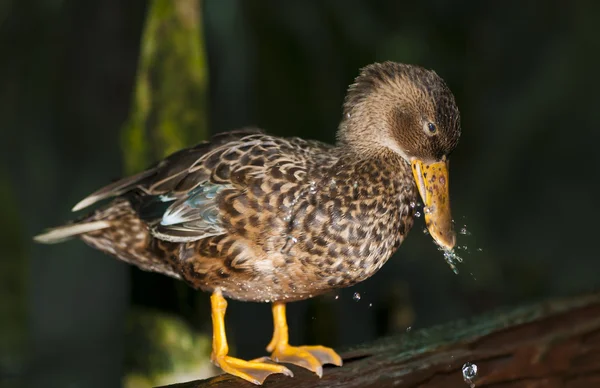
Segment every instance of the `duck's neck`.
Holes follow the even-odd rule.
[[[377,271],[388,259],[401,243],[413,225],[414,209],[418,194],[409,163],[391,150],[381,148],[376,152],[363,153],[345,147],[339,150],[343,153],[327,181],[326,194],[334,198],[340,198],[340,193],[345,193],[338,202],[346,213],[345,222],[351,224],[352,244],[360,246],[360,252],[355,255],[349,255],[346,260],[352,283],[366,279]]]
[[[339,126],[337,134],[337,146],[349,152],[362,157],[377,158],[394,162],[401,162],[407,160],[407,155],[400,145],[395,140],[386,121],[378,117],[370,120],[360,109],[354,116],[349,116],[343,119]]]
[[[378,197],[384,201],[394,202],[400,200],[407,203],[416,202],[418,194],[412,173],[410,165],[406,160],[392,150],[381,148],[374,152],[365,153],[343,147],[338,163],[333,168],[332,175],[358,189],[360,194],[357,198],[371,201],[374,197]]]
[[[410,164],[406,161],[404,157],[390,148],[382,145],[378,142],[366,140],[358,142],[349,142],[345,139],[340,138],[337,143],[340,153],[340,159],[345,163],[351,165],[373,166],[380,170],[389,170],[399,175],[411,174]]]

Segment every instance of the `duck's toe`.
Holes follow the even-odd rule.
[[[312,371],[321,377],[323,372],[322,367],[325,364],[342,365],[342,359],[333,349],[322,346],[291,346],[287,345],[276,347],[271,356],[272,359],[278,362],[294,364]]]
[[[229,356],[213,357],[213,363],[221,368],[225,372],[234,375],[257,385],[261,385],[269,375],[280,373],[293,378],[293,373],[287,368],[281,365],[256,360],[252,361],[247,361]]]

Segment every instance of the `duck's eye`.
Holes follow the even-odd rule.
[[[437,129],[434,123],[429,122],[428,124],[427,122],[427,128],[429,132],[429,133],[433,134],[436,133]]]

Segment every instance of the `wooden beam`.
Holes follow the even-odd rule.
[[[478,375],[472,382],[476,387],[513,388],[551,388],[556,387],[581,388],[600,387],[600,294],[550,301],[526,307],[521,307],[483,316],[470,321],[463,321],[429,329],[425,329],[382,339],[343,352],[344,367],[326,367],[321,379],[306,371],[291,366],[296,377],[270,376],[263,386],[268,388],[401,387],[470,387],[463,379],[462,366],[468,362],[477,365]],[[253,385],[231,376],[222,375],[213,378],[168,386],[172,388],[239,387],[252,387]]]

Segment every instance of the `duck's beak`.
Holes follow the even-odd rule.
[[[452,250],[456,241],[456,237],[453,229],[449,197],[449,186],[448,161],[444,158],[441,162],[426,163],[416,158],[411,162],[413,174],[415,180],[421,197],[424,203],[425,222],[429,232],[439,246],[447,250]]]

